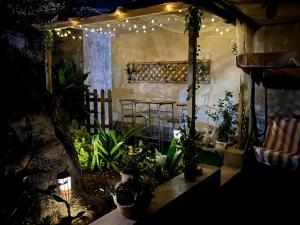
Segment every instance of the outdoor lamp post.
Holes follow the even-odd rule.
[[[59,187],[60,193],[64,199],[65,200],[68,202],[70,202],[71,196],[71,191],[72,193],[71,186],[71,177],[67,171],[65,171],[63,172],[58,174],[57,178],[60,185]]]

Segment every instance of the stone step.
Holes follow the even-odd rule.
[[[224,152],[224,165],[231,167],[242,168],[244,159],[244,150],[239,149],[236,147],[228,147]]]
[[[221,167],[221,187],[230,180],[241,172],[241,169],[236,167],[232,167],[224,165],[224,166]]]

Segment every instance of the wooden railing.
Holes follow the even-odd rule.
[[[108,90],[107,94],[103,89],[100,92],[100,97],[98,94],[96,89],[94,89],[93,92],[87,92],[85,97],[85,101],[88,113],[91,115],[86,117],[86,124],[87,130],[91,132],[89,133],[94,133],[96,129],[98,126],[97,122],[94,121],[97,120],[101,126],[102,129],[107,129],[105,128],[111,129],[112,127],[112,99],[111,90]]]

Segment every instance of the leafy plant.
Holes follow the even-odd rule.
[[[208,80],[210,73],[209,75],[208,70],[205,64],[205,60],[199,59],[197,59],[198,67],[198,75],[201,81],[205,81]]]
[[[77,69],[75,62],[68,62],[61,58],[58,63],[53,67],[53,94],[59,98],[61,107],[68,113],[71,119],[75,119],[81,124],[83,125],[86,114],[86,108],[84,102],[84,94],[88,89],[88,85],[84,84],[84,81],[88,78],[88,73],[81,74]]]
[[[71,124],[71,134],[74,142],[74,146],[78,154],[79,162],[82,169],[86,170],[90,168],[90,164],[93,147],[92,142],[92,138],[84,126],[80,126],[80,128],[78,128],[79,126],[77,122],[73,120]]]
[[[182,158],[182,150],[178,148],[178,141],[175,139],[173,139],[165,156],[165,161],[164,163],[157,165],[157,170],[158,179],[162,181],[168,180],[173,177],[177,175],[179,170],[180,165],[179,165]],[[164,156],[160,152],[156,151],[156,159],[163,158]]]
[[[194,29],[196,31],[197,35],[198,38],[199,34],[199,32],[201,27],[201,15],[203,14],[198,8],[194,7],[189,7],[185,16],[185,31],[183,32],[187,33],[190,32],[191,29]]]
[[[214,111],[206,111],[207,115],[215,122],[219,129],[219,138],[224,141],[228,141],[228,135],[230,134],[234,134],[236,128],[235,128],[238,123],[236,119],[237,112],[237,108],[233,100],[233,93],[229,91],[225,90],[225,97],[220,99],[218,99],[217,103],[213,105],[218,108]]]

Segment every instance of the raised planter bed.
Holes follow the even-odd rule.
[[[121,215],[115,210],[107,214],[90,224],[91,225],[122,225],[145,224],[155,223],[156,220],[160,220],[164,217],[168,218],[170,215],[174,219],[186,210],[199,202],[203,203],[203,199],[208,197],[217,193],[220,187],[220,169],[216,167],[203,164],[200,165],[203,166],[203,174],[197,177],[196,181],[192,182],[185,180],[182,173],[156,188],[155,192],[155,196],[152,200],[150,205],[138,221],[126,218]]]

